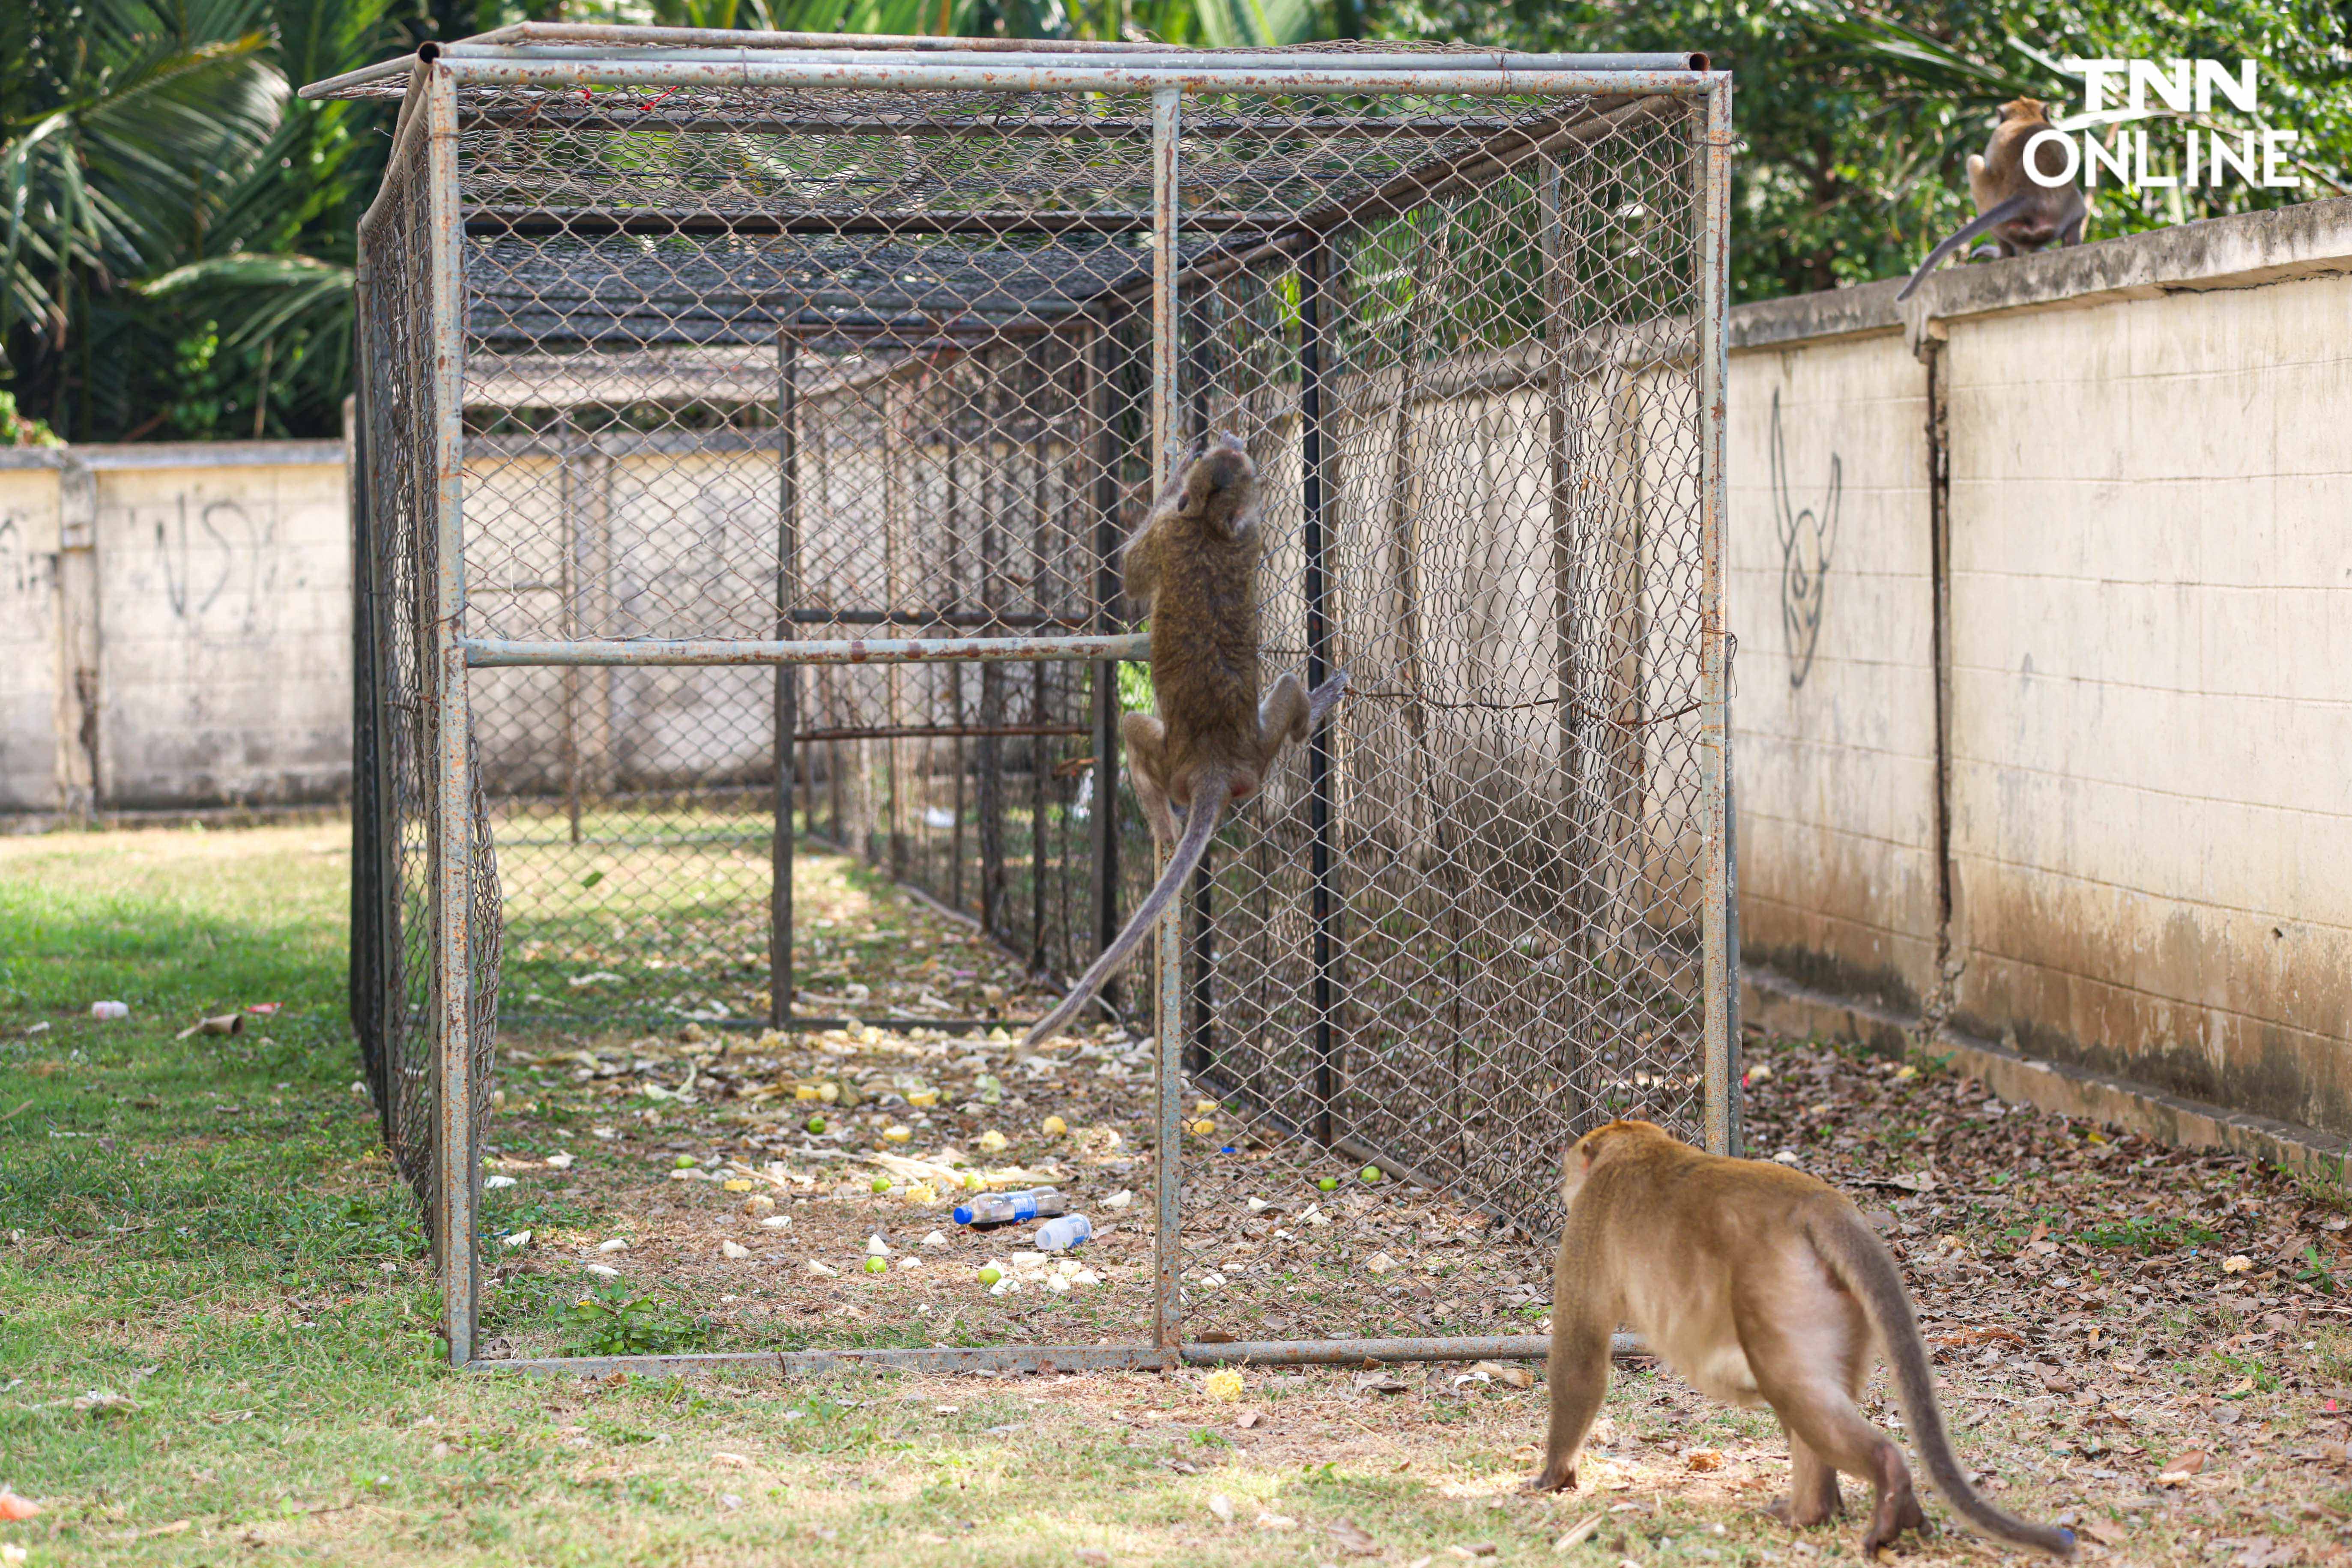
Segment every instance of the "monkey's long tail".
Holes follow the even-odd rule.
[[[1024,1046],[1033,1047],[1062,1027],[1128,960],[1198,867],[1215,829],[1230,785],[1223,773],[1204,773],[1196,779],[1184,829],[1158,882],[1113,942],[1082,975],[1067,996],[1024,1037]]]
[[[1807,1229],[1813,1245],[1843,1283],[1859,1298],[1885,1345],[1900,1405],[1931,1479],[1958,1512],[1983,1534],[2063,1558],[2073,1556],[2076,1541],[2071,1530],[2030,1522],[2000,1510],[1974,1489],[1954,1453],[1935,1395],[1931,1371],[1913,1309],[1890,1255],[1856,1214],[1821,1214]]]
[[[1987,210],[1939,244],[1921,264],[1896,297],[1898,302],[1910,297],[1927,275],[1956,249],[2026,210],[2035,199],[2032,193],[2021,193]]]

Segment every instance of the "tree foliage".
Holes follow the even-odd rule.
[[[299,100],[289,88],[389,57],[425,37],[457,37],[527,19],[572,19],[795,31],[1148,38],[1221,47],[1356,36],[1452,39],[1541,50],[1702,49],[1737,75],[1734,294],[1749,300],[1897,275],[1969,215],[1963,168],[2006,98],[2032,95],[2079,110],[2081,86],[2063,62],[2073,57],[2254,59],[2261,76],[2258,117],[2221,106],[2197,124],[2295,131],[2302,189],[2104,190],[2094,196],[2093,237],[2347,191],[2352,162],[2352,11],[2336,0],[16,0],[0,7],[0,390],[24,416],[81,440],[332,434],[348,384],[353,231],[382,171],[391,117],[381,104]],[[2161,116],[2096,123],[2107,142],[2140,132],[2170,150],[2180,130]]]

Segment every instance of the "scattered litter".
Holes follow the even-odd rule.
[[[92,1018],[104,1020],[117,1020],[128,1017],[130,1010],[128,1005],[121,1001],[104,1000],[91,1003],[89,1013]]]
[[[1230,1524],[1234,1519],[1234,1506],[1230,1498],[1223,1493],[1212,1493],[1207,1500],[1207,1506],[1211,1513],[1222,1523]]]
[[[1685,1461],[1689,1469],[1696,1472],[1709,1472],[1719,1470],[1724,1463],[1724,1457],[1720,1451],[1710,1449],[1694,1449],[1685,1455]]]
[[[570,1169],[575,1157],[567,1152],[545,1157],[544,1163],[549,1168],[559,1170]]]
[[[751,1255],[749,1248],[732,1240],[722,1240],[720,1248],[722,1257],[731,1259],[749,1258]]]
[[[1227,1367],[1212,1372],[1204,1377],[1202,1386],[1204,1393],[1212,1399],[1221,1403],[1232,1403],[1240,1400],[1244,1389],[1244,1381],[1240,1370]]]
[[[1066,1121],[1058,1115],[1048,1115],[1041,1124],[1040,1131],[1043,1135],[1049,1138],[1059,1137],[1065,1134],[1068,1131]]]
[[[175,1039],[184,1040],[198,1033],[213,1036],[234,1036],[242,1034],[244,1019],[240,1014],[232,1014],[202,1018],[176,1034]]]
[[[73,1410],[94,1417],[128,1415],[140,1410],[141,1406],[127,1395],[108,1389],[94,1389],[74,1398],[71,1403]]]
[[[1093,1234],[1090,1221],[1087,1215],[1079,1214],[1053,1218],[1035,1232],[1034,1244],[1042,1252],[1066,1252],[1087,1242]]]
[[[826,1278],[838,1278],[839,1270],[817,1259],[811,1258],[804,1261],[803,1268],[806,1272],[815,1276]]]
[[[942,1247],[948,1245],[948,1239],[943,1233],[938,1230],[932,1230],[922,1238],[919,1245],[928,1247]]]
[[[601,983],[619,983],[625,978],[618,973],[604,971],[596,971],[585,974],[571,977],[566,981],[569,988],[577,989]]]
[[[1255,1522],[1257,1528],[1278,1531],[1286,1531],[1297,1528],[1297,1521],[1293,1517],[1267,1512],[1261,1512]]]
[[[0,1521],[19,1521],[36,1517],[42,1511],[40,1504],[4,1488],[0,1488]]]
[[[1103,1206],[1113,1211],[1124,1211],[1133,1203],[1133,1194],[1130,1190],[1122,1189],[1105,1200]]]
[[[247,1005],[246,1011],[253,1014],[265,1016],[276,1014],[282,1009],[283,1004],[271,1002]]]
[[[1001,1131],[991,1129],[982,1132],[977,1142],[978,1147],[985,1152],[1000,1152],[1008,1146],[1008,1141]]]
[[[770,1215],[759,1219],[758,1224],[766,1228],[778,1229],[788,1227],[791,1223],[789,1216],[779,1215]]]
[[[598,1244],[597,1250],[601,1253],[614,1253],[627,1250],[630,1245],[625,1238],[614,1237]]]
[[[620,1278],[622,1271],[609,1265],[593,1262],[584,1265],[585,1270],[590,1273],[603,1278]]]
[[[1410,1385],[1391,1373],[1382,1370],[1358,1375],[1352,1383],[1359,1391],[1384,1394],[1396,1394],[1407,1392]]]
[[[2252,1267],[2252,1261],[2250,1257],[2242,1254],[2230,1256],[2222,1262],[2222,1271],[2226,1274],[2234,1274],[2249,1271]]]
[[[518,1249],[528,1246],[532,1237],[532,1232],[527,1229],[505,1235],[501,1238],[501,1245],[509,1249]]]
[[[499,1173],[484,1177],[482,1184],[485,1191],[494,1191],[514,1186],[518,1184],[518,1178]]]
[[[731,1493],[720,1493],[718,1500],[719,1505],[722,1509],[730,1510],[738,1510],[743,1506],[743,1500],[740,1495]]]
[[[776,1208],[774,1198],[763,1194],[755,1194],[745,1198],[740,1206],[742,1213],[755,1216],[773,1214]],[[733,1190],[736,1184],[729,1183],[729,1189]],[[745,1183],[747,1188],[751,1184]]]
[[[1384,1275],[1399,1268],[1397,1261],[1386,1252],[1379,1252],[1364,1261],[1364,1267],[1367,1271],[1375,1275]]]
[[[911,1129],[902,1124],[894,1124],[885,1129],[883,1135],[886,1141],[895,1143],[903,1144],[910,1142],[913,1136]]]
[[[869,1237],[865,1247],[866,1254],[870,1257],[886,1258],[892,1255],[892,1250],[881,1236],[874,1234]]]

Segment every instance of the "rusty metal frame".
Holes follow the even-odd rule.
[[[436,616],[433,623],[438,792],[436,812],[434,896],[436,952],[432,995],[438,1021],[436,1064],[438,1133],[434,1235],[444,1294],[444,1327],[453,1365],[470,1363],[478,1331],[480,1284],[475,1219],[479,1195],[479,1164],[474,1139],[471,1047],[472,791],[467,662],[463,645],[466,597],[463,514],[463,232],[460,215],[457,82],[447,70],[429,69],[425,84],[427,187],[437,484]]]
[[[775,665],[781,678],[804,664],[1022,661],[1149,661],[1148,637],[1116,634],[890,639],[580,639],[552,642],[467,637],[463,510],[464,216],[458,184],[457,90],[464,85],[809,87],[1150,93],[1153,172],[1150,467],[1156,489],[1177,461],[1179,192],[1182,100],[1187,92],[1499,94],[1702,101],[1693,148],[1698,266],[1697,374],[1700,403],[1704,1037],[1706,1144],[1737,1152],[1738,966],[1729,816],[1729,640],[1724,626],[1722,566],[1730,80],[1698,56],[1332,58],[1191,56],[1149,45],[1102,58],[904,41],[904,47],[740,49],[710,58],[617,46],[688,41],[646,31],[526,26],[304,88],[304,97],[346,96],[403,71],[411,76],[402,131],[428,137],[437,572],[433,625],[437,787],[433,889],[439,1150],[434,1209],[449,1359],[457,1368],[600,1375],[621,1370],[660,1375],[735,1368],[790,1374],[861,1364],[919,1370],[1169,1369],[1192,1363],[1331,1364],[1542,1356],[1547,1342],[1535,1336],[1186,1343],[1180,1276],[1183,982],[1181,900],[1160,926],[1156,988],[1157,1207],[1151,1335],[1147,1344],[478,1360],[479,1290],[469,1032],[472,798],[467,671],[475,668]],[[800,618],[788,583],[779,580],[777,631]],[[790,697],[780,697],[779,741],[794,733]],[[1616,1354],[1643,1353],[1630,1335],[1618,1335]],[[1320,250],[1323,235],[1301,230],[1297,242]]]
[[[1735,882],[1731,858],[1729,719],[1730,657],[1722,554],[1727,501],[1725,408],[1727,366],[1729,153],[1732,140],[1730,81],[1721,77],[1712,79],[1694,134],[1698,298],[1696,358],[1700,433],[1701,798],[1705,900],[1702,914],[1704,1026],[1702,1034],[1705,1145],[1712,1152],[1737,1155],[1738,1150],[1736,1061],[1738,1027],[1738,959],[1733,949]]]

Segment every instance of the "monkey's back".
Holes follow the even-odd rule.
[[[1254,526],[1231,540],[1173,515],[1161,522],[1171,532],[1158,554],[1150,636],[1156,707],[1167,729],[1166,749],[1171,778],[1183,778],[1196,766],[1254,768],[1260,683],[1260,625],[1255,582],[1259,545]]]

